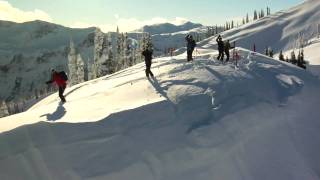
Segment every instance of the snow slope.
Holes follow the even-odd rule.
[[[67,89],[67,104],[60,105],[56,93],[37,104],[27,112],[0,119],[0,179],[23,180],[49,179],[70,180],[86,179],[95,180],[153,179],[158,180],[193,180],[226,179],[267,180],[320,179],[320,158],[318,151],[320,147],[319,128],[320,83],[318,79],[301,69],[289,64],[270,59],[262,55],[252,53],[244,49],[239,49],[241,57],[238,69],[233,63],[222,64],[212,59],[218,53],[212,49],[199,48],[200,56],[192,63],[186,63],[185,54],[171,58],[155,59],[152,69],[157,78],[151,81],[144,77],[144,65],[140,64],[112,75],[78,85]]]
[[[305,42],[317,36],[318,26],[320,23],[320,0],[306,0],[301,4],[287,10],[283,10],[271,15],[258,20],[228,31],[221,33],[222,36],[232,41],[236,41],[237,46],[243,47],[249,49],[253,49],[254,43],[256,46],[256,50],[261,53],[264,53],[266,47],[271,47],[275,52],[285,51],[291,49],[298,48],[299,35]],[[215,47],[216,46],[215,39],[217,37],[214,37],[204,41],[202,45],[206,45],[211,44]]]

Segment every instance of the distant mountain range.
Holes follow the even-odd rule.
[[[152,25],[148,25],[141,28],[135,31],[136,32],[144,32],[149,33],[152,35],[158,34],[173,33],[181,31],[186,31],[197,28],[204,26],[201,24],[189,22],[187,22],[181,25],[176,25],[169,23],[158,24]]]

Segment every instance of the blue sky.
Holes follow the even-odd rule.
[[[141,25],[146,24],[165,22],[172,22],[176,23],[188,20],[208,25],[221,24],[227,20],[238,19],[245,16],[247,12],[252,15],[254,9],[260,9],[269,6],[273,12],[293,6],[302,2],[304,0],[215,0],[129,0],[55,0],[0,0],[7,3],[13,8],[22,12],[33,13],[37,16],[42,16],[46,17],[48,21],[73,27],[91,26],[99,26],[106,31],[111,30],[118,24],[122,30],[131,30]]]

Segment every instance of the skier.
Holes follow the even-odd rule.
[[[228,39],[224,45],[224,51],[227,57],[226,62],[228,62],[230,57],[230,49],[234,48],[233,46],[232,48]]]
[[[51,79],[45,83],[48,84],[54,83],[58,86],[59,90],[59,96],[62,102],[65,103],[66,101],[66,100],[63,94],[66,88],[67,83],[66,82],[68,79],[64,71],[62,71],[58,73],[56,70],[52,69],[51,72]]]
[[[218,59],[219,60],[223,61],[224,57],[224,51],[223,53],[224,49],[224,41],[223,43],[221,35],[219,35],[216,40],[217,41],[219,54]]]
[[[194,50],[196,46],[196,43],[192,36],[193,35],[187,35],[185,39],[186,39],[187,43],[187,61],[192,61],[193,59],[192,55]]]
[[[153,53],[152,46],[151,44],[148,44],[146,48],[143,50],[142,54],[145,58],[146,69],[145,71],[147,78],[148,76],[148,79],[150,74],[153,79],[154,76],[151,70],[152,58]]]

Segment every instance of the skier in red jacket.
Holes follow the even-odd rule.
[[[67,101],[66,100],[63,94],[66,88],[67,83],[66,82],[66,78],[65,78],[62,76],[62,72],[59,73],[53,69],[52,68],[51,80],[47,81],[46,84],[49,84],[54,83],[58,86],[59,90],[59,96],[61,100],[63,103]]]

